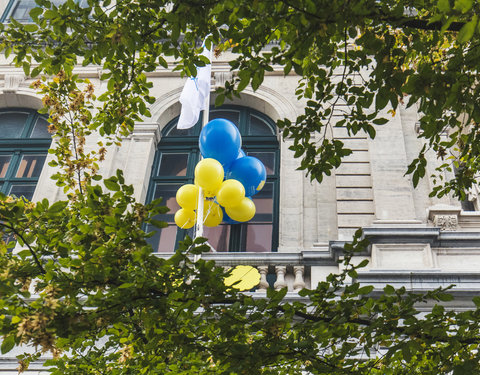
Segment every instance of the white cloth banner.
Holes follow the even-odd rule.
[[[193,127],[198,121],[201,110],[206,110],[206,97],[210,94],[211,80],[211,63],[203,67],[197,67],[197,77],[189,77],[184,87],[180,97],[180,103],[182,104],[181,113],[177,125],[177,129],[187,129]],[[212,59],[212,52],[204,46],[204,49],[202,55],[206,57],[211,61]]]

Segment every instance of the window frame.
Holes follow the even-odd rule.
[[[151,172],[147,195],[147,202],[153,201],[156,184],[194,184],[194,178],[193,171],[200,157],[200,151],[198,145],[199,134],[201,130],[202,115],[195,126],[192,135],[184,135],[172,136],[167,134],[174,129],[179,117],[174,118],[162,129],[160,141],[157,146]],[[266,115],[252,108],[234,105],[225,105],[218,108],[210,106],[210,113],[226,110],[239,112],[239,129],[242,135],[242,148],[247,155],[252,152],[274,152],[273,174],[267,175],[266,184],[273,183],[272,198],[272,239],[270,252],[277,252],[279,243],[279,208],[280,186],[280,147],[275,123]],[[162,154],[171,153],[188,153],[186,176],[158,176]],[[230,224],[230,234],[228,252],[246,252],[246,240],[248,223]],[[272,135],[247,135],[249,115],[254,115],[262,120],[272,131]],[[187,230],[177,228],[175,246],[187,235]],[[172,215],[176,212],[170,212],[166,215]],[[249,222],[252,225],[256,222]],[[166,144],[162,144],[167,139]]]
[[[4,23],[8,19],[14,5],[18,0],[10,0],[7,4],[7,5],[0,18],[0,22]]]
[[[46,138],[29,138],[32,133],[39,118],[47,119],[35,110],[26,108],[11,107],[0,109],[0,115],[6,113],[26,113],[28,114],[23,126],[23,130],[18,138],[0,138],[0,156],[11,156],[5,176],[0,179],[0,192],[9,196],[12,185],[20,183],[27,185],[32,185],[36,187],[38,183],[39,177],[15,177],[23,156],[27,155],[44,154],[46,157],[52,141],[52,137]],[[42,169],[46,163],[44,162]],[[1,130],[1,122],[0,127]]]

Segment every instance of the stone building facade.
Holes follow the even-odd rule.
[[[338,261],[344,241],[348,241],[357,228],[363,228],[371,243],[366,253],[358,256],[358,260],[368,258],[370,262],[359,274],[359,280],[376,286],[379,290],[386,284],[405,286],[411,290],[422,290],[455,284],[453,308],[468,308],[471,297],[480,292],[480,213],[476,193],[472,192],[469,206],[447,195],[441,199],[428,197],[433,185],[427,176],[414,190],[410,177],[405,175],[408,165],[422,147],[422,141],[418,139],[418,114],[415,107],[401,108],[393,115],[384,111],[390,122],[376,128],[377,135],[374,141],[364,134],[349,136],[344,128],[331,128],[329,136],[342,140],[353,152],[334,173],[321,183],[313,182],[297,169],[299,162],[289,149],[291,140],[282,140],[277,129],[271,126],[276,120],[287,118],[294,121],[303,111],[303,103],[294,96],[298,78],[294,75],[283,76],[283,70],[266,73],[263,83],[257,91],[247,88],[240,98],[226,104],[226,109],[249,114],[267,124],[270,148],[263,149],[262,144],[252,146],[251,153],[274,153],[271,195],[264,197],[266,219],[251,233],[260,234],[263,242],[259,245],[240,229],[238,236],[247,238],[231,253],[221,235],[232,236],[232,230],[225,228],[217,237],[217,252],[205,256],[224,266],[248,264],[258,267],[262,277],[258,290],[262,291],[270,284],[277,288],[288,286],[290,298],[298,298],[296,291],[304,287],[312,288],[329,273],[338,271]],[[105,160],[100,166],[100,174],[106,177],[122,168],[127,182],[134,186],[136,198],[142,202],[152,199],[153,177],[159,170],[159,154],[180,112],[179,97],[186,80],[171,70],[175,62],[169,61],[169,69],[160,68],[146,76],[154,83],[150,94],[157,99],[150,109],[152,117],[136,124],[133,134],[124,140],[120,147],[114,146],[109,149]],[[25,149],[20,141],[12,148],[11,140],[2,127],[29,116],[41,107],[41,99],[30,87],[32,80],[19,69],[12,67],[4,57],[0,57],[0,189],[8,194],[15,184],[27,183],[33,201],[47,198],[50,202],[63,198],[62,190],[50,178],[55,170],[47,165],[51,157],[43,148]],[[212,62],[212,90],[229,79],[229,53],[224,53]],[[86,66],[75,70],[81,77],[90,79],[99,94],[106,83],[100,81],[101,66]],[[13,353],[0,363],[0,373],[15,373],[16,361]],[[434,154],[430,154],[427,175],[431,175],[438,162]],[[163,257],[173,250],[173,241],[170,248],[164,244],[159,248]],[[36,167],[29,164],[25,155],[37,155]],[[31,123],[29,134],[16,138],[34,138],[35,124]],[[159,185],[175,184],[175,179],[160,180]],[[0,3],[0,16],[6,10],[8,1]],[[16,167],[11,156],[17,155]],[[170,233],[169,242],[176,237]],[[19,113],[27,116],[12,116]],[[173,156],[181,153],[174,150]],[[212,91],[211,102],[215,99]]]

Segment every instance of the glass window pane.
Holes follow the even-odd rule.
[[[211,120],[219,118],[223,118],[229,120],[234,123],[238,128],[239,124],[239,113],[238,111],[230,110],[214,110],[210,112],[209,119]]]
[[[18,113],[9,112],[5,113],[0,113],[0,138],[17,138],[21,137],[28,115],[27,113]]]
[[[267,174],[269,175],[273,175],[275,170],[275,153],[273,152],[247,152],[247,155],[255,157],[261,161],[264,165],[266,169]]]
[[[10,164],[11,156],[9,155],[0,155],[0,178],[5,178],[8,168]]]
[[[16,173],[15,178],[32,178],[39,177],[47,155],[23,155]]]
[[[189,153],[179,153],[171,154],[163,153],[160,159],[160,163],[158,173],[159,176],[186,176],[188,159]]]
[[[227,224],[222,224],[216,227],[204,227],[204,237],[208,238],[209,244],[218,252],[227,252],[229,247],[230,231],[231,227]]]
[[[28,200],[32,200],[33,194],[35,190],[35,185],[19,184],[13,184],[10,189],[8,195],[14,195],[17,197],[22,197],[22,196]]]
[[[150,243],[155,251],[160,252],[174,252],[175,248],[175,243],[177,231],[177,225],[173,224],[161,229],[148,225],[147,228],[147,232],[156,231],[156,232],[152,237],[148,239],[148,243]]]
[[[34,0],[17,0],[17,1],[12,13],[11,12],[11,17],[20,22],[27,22],[31,20],[29,14],[30,10],[37,6],[37,5]]]
[[[183,185],[179,184],[165,184],[157,183],[155,187],[155,191],[153,199],[158,199],[156,198],[163,197],[162,205],[166,205],[170,209],[169,214],[174,214],[180,207],[176,201],[176,193],[178,189]],[[166,220],[164,215],[161,215],[161,220]]]
[[[199,135],[201,127],[202,118],[202,114],[201,114],[197,123],[194,127],[187,129],[177,129],[176,125],[172,127],[166,135],[167,136],[172,136],[177,137],[181,136],[182,137]]]
[[[256,223],[254,224],[248,224],[247,226],[246,247],[245,251],[250,252],[271,252],[272,233],[272,223]]]
[[[48,122],[45,118],[41,117],[39,117],[36,122],[33,130],[30,136],[30,138],[51,138],[51,136],[48,130],[49,123]]]
[[[254,203],[256,207],[256,214],[272,214],[273,210],[273,183],[266,183],[262,190],[253,196],[252,197]]]
[[[248,130],[248,135],[275,135],[275,134],[267,123],[258,117],[254,115],[250,115],[249,117]]]

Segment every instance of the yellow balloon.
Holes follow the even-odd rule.
[[[211,198],[215,197],[215,196],[217,192],[215,191],[205,191],[204,189],[204,197],[208,197]]]
[[[191,228],[195,224],[196,216],[195,212],[193,210],[189,210],[184,208],[182,208],[176,212],[174,218],[176,225],[183,229],[187,229]]]
[[[176,194],[176,199],[178,204],[183,208],[191,210],[196,210],[198,201],[198,186],[191,184],[182,185],[178,190]]]
[[[241,265],[237,266],[230,271],[230,276],[226,277],[223,283],[227,286],[230,286],[241,291],[249,290],[259,284],[260,280],[260,275],[259,271],[255,268],[251,266],[245,266]]]
[[[219,204],[224,207],[233,207],[239,205],[241,201],[245,196],[245,189],[242,183],[237,180],[233,179],[223,181],[217,193],[216,198]]]
[[[211,191],[203,190],[203,196],[205,197],[214,198],[217,192],[215,189],[215,191]],[[196,179],[195,180],[195,186],[197,186],[197,190],[200,187]]]
[[[208,200],[204,200],[204,225],[208,227],[214,227],[220,224],[223,219],[223,213],[221,207],[216,203],[212,201]]]
[[[211,158],[207,158],[200,161],[195,168],[195,183],[203,189],[210,194],[214,192],[217,192],[223,180],[224,176],[224,171],[222,165],[216,160]]]
[[[256,210],[255,205],[249,198],[245,197],[241,201],[239,205],[232,207],[226,207],[225,210],[228,216],[233,220],[240,222],[245,222],[253,218],[255,214]]]

